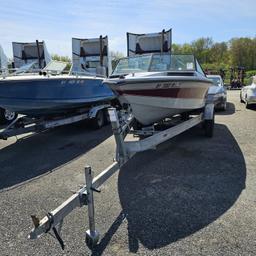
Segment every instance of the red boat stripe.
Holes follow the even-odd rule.
[[[207,91],[207,88],[168,88],[166,89],[161,89],[141,90],[117,90],[117,92],[121,95],[126,95],[145,96],[155,97],[174,98],[196,98],[194,99],[204,98]]]

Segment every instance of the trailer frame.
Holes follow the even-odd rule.
[[[157,145],[172,138],[181,133],[203,122],[204,122],[203,127],[214,128],[214,103],[208,103],[197,115],[187,120],[161,131],[150,129],[144,129],[144,133],[132,129],[135,119],[131,112],[122,110],[118,111],[114,108],[109,108],[108,111],[116,144],[116,157],[111,165],[106,168],[97,176],[93,179],[93,173],[90,166],[85,166],[85,185],[78,191],[54,210],[50,212],[41,220],[33,214],[32,219],[34,226],[28,237],[31,239],[39,238],[43,234],[52,229],[63,250],[64,248],[64,244],[60,236],[60,231],[63,219],[73,211],[77,207],[81,207],[87,204],[88,210],[89,228],[85,233],[85,239],[87,246],[91,249],[99,242],[99,233],[95,226],[94,192],[100,192],[99,187],[105,182],[115,173],[128,161],[133,157],[136,153],[151,149],[155,149]],[[147,135],[148,137],[135,141],[127,141],[125,137],[129,134],[138,135]],[[209,134],[206,131],[206,136],[211,137],[213,133]],[[212,125],[206,126],[207,123]]]
[[[37,117],[39,118],[24,116],[19,117],[9,124],[4,130],[0,132],[0,139],[6,140],[10,137],[24,134],[32,132],[38,133],[46,130],[65,125],[89,119],[95,119],[99,111],[105,110],[110,107],[110,104],[106,104],[96,105],[92,107],[88,108],[80,109],[78,111],[64,115],[59,115],[52,117]]]

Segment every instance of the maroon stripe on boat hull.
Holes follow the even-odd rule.
[[[160,89],[140,90],[117,90],[117,93],[121,95],[125,95],[144,96],[154,97],[173,98],[188,98],[199,99],[204,98],[207,91],[207,88],[168,88],[166,89]]]

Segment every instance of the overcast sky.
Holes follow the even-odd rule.
[[[45,40],[48,50],[51,54],[56,53],[60,55],[66,55],[71,56],[71,37],[83,38],[98,37],[100,34],[109,36],[110,50],[120,51],[126,54],[126,32],[144,33],[151,32],[158,32],[164,29],[173,28],[173,43],[180,43],[190,42],[200,37],[212,37],[214,41],[226,41],[233,37],[240,37],[245,36],[252,37],[256,36],[256,0],[234,0],[231,2],[223,0],[172,0],[138,1],[134,0],[124,1],[110,0],[106,1],[92,0],[94,1],[80,0],[28,0],[24,1],[16,0],[1,1],[0,18],[0,43],[8,57],[12,57],[12,41],[26,42],[35,41],[36,39]]]

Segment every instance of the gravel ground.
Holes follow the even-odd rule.
[[[67,247],[63,252],[58,243],[48,234],[37,240],[28,240],[27,236],[32,226],[30,215],[35,213],[41,217],[48,211],[55,208],[72,194],[71,190],[78,190],[78,185],[84,183],[84,165],[91,165],[95,174],[111,164],[115,149],[114,139],[109,126],[97,131],[86,129],[84,124],[71,125],[40,134],[0,141],[0,255],[127,255],[131,254],[146,255],[256,255],[256,249],[256,206],[256,142],[256,108],[248,110],[239,101],[239,91],[228,91],[228,108],[226,112],[217,112],[216,117],[215,135],[212,139],[204,137],[202,130],[196,127],[161,145],[157,149],[138,154],[107,182],[102,187],[102,192],[95,195],[96,209],[96,226],[102,235],[99,245],[91,252],[84,243],[85,232],[88,228],[86,208],[77,209],[64,220],[62,237]]]

